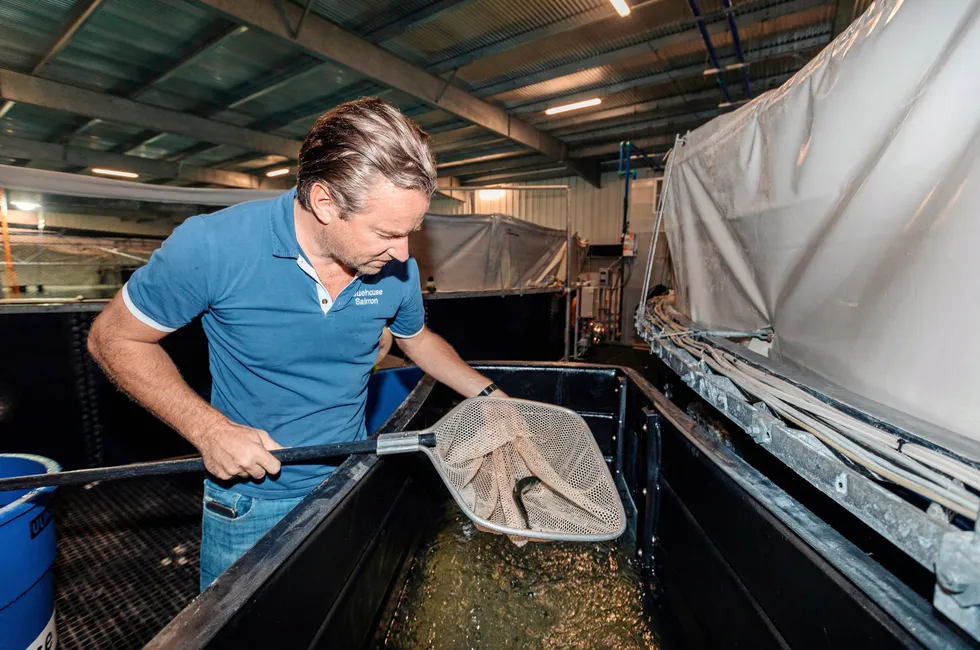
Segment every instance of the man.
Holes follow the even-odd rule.
[[[356,440],[366,436],[364,420],[367,382],[385,326],[420,368],[465,396],[502,393],[486,378],[466,365],[445,341],[425,327],[418,266],[408,252],[408,235],[420,227],[436,184],[435,165],[426,134],[389,104],[374,98],[344,104],[321,116],[305,139],[299,157],[296,188],[274,200],[250,202],[185,221],[132,277],[92,325],[88,348],[109,375],[123,389],[193,444],[201,452],[209,475],[205,482],[201,561],[201,589],[216,578],[334,469],[324,464],[281,466],[270,449]],[[211,404],[201,399],[185,382],[158,342],[202,313],[212,376]]]

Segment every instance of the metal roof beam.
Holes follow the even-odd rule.
[[[714,89],[695,93],[680,95],[603,110],[575,115],[552,122],[542,120],[539,124],[539,128],[559,133],[558,137],[563,137],[562,133],[568,132],[575,127],[616,118],[643,114],[685,105],[704,100],[716,100],[716,93]],[[757,85],[760,80],[756,80]]]
[[[469,125],[464,127],[448,131],[441,132],[430,135],[430,142],[434,148],[456,144],[458,142],[487,134],[486,130],[476,125]]]
[[[185,149],[163,157],[164,160],[172,161],[175,162],[204,152],[215,148],[213,144],[205,142],[199,142]]]
[[[319,60],[303,55],[271,75],[247,82],[235,87],[219,99],[220,108],[210,108],[214,115],[222,110],[232,109],[281,89],[287,84],[298,81],[317,72],[322,69],[324,64]]]
[[[490,83],[472,86],[471,93],[482,95],[492,95],[610,64],[676,45],[701,41],[697,27],[692,24],[679,32],[637,44],[617,49],[581,60],[553,67],[530,74],[511,76]],[[741,6],[737,9],[739,17],[748,24],[769,20],[797,13],[826,3],[826,0],[795,0],[783,4],[747,11]],[[711,35],[727,33],[729,29],[724,13],[714,17],[715,22],[705,27]],[[710,19],[707,14],[701,18],[706,21]]]
[[[89,3],[81,3],[67,20],[59,36],[34,67],[29,74],[36,75],[59,53],[68,45],[69,41],[99,7],[103,0],[89,0]]]
[[[468,124],[465,121],[451,116],[448,120],[442,119],[436,119],[442,111],[425,110],[412,114],[418,116],[417,122],[430,136],[462,128]]]
[[[273,79],[266,78],[256,82],[248,82],[232,90],[215,104],[209,102],[189,112],[193,114],[208,118],[227,110],[232,109],[268,93],[277,90],[283,86],[318,70],[323,64],[318,61],[313,61],[304,56],[304,61],[295,63],[275,75]],[[147,129],[113,148],[112,150],[130,153],[155,141],[167,134]],[[194,153],[199,153],[214,147],[207,145]]]
[[[665,110],[676,107],[685,107],[707,101],[717,104],[717,94],[713,89],[699,92],[675,96],[579,115],[551,124],[544,123],[540,126],[562,138],[568,134],[582,131],[576,128],[623,117],[637,118],[652,113],[661,113]],[[753,79],[751,85],[756,95],[781,85],[791,78],[794,73],[783,74]]]
[[[381,89],[378,85],[371,82],[357,82],[346,87],[342,92],[316,98],[283,112],[271,116],[265,117],[250,124],[250,128],[255,128],[266,132],[278,129],[301,120],[317,117],[331,108],[344,102],[361,97]]]
[[[184,165],[178,163],[111,153],[80,147],[74,147],[53,143],[28,140],[0,135],[0,156],[55,163],[62,163],[86,168],[93,167],[117,168],[156,178],[165,178],[247,189],[277,189],[289,187],[285,183],[248,174]]]
[[[663,169],[666,152],[654,152],[642,156],[636,155],[632,156],[631,169],[647,168],[656,169]],[[613,157],[600,161],[600,168],[603,172],[614,171],[618,171],[619,167],[619,162],[617,157]]]
[[[294,165],[287,165],[285,161],[278,161],[274,162],[268,161],[263,166],[253,166],[242,172],[243,173],[249,174],[261,177],[265,177],[268,172],[286,167],[292,171],[296,170]]]
[[[125,93],[125,97],[135,100],[159,84],[171,78],[186,66],[198,61],[215,47],[226,43],[232,39],[247,32],[249,28],[221,21],[216,24],[211,25],[201,36],[181,52],[155,76]],[[155,135],[155,129],[139,133],[114,147],[110,150],[117,153],[127,153],[136,146],[146,144],[148,139]],[[89,128],[101,120],[94,119],[87,122],[73,132],[69,138]]]
[[[590,157],[599,157],[618,153],[620,148],[620,143],[616,142],[607,144],[593,145],[570,149],[571,154],[575,156]],[[675,134],[666,134],[633,140],[633,144],[640,149],[663,149],[670,146],[674,143]]]
[[[231,90],[217,102],[218,108],[211,102],[191,112],[210,118],[224,110],[238,107],[280,89],[322,69],[326,65],[320,58],[312,59],[307,55],[303,55],[285,68],[265,77],[244,84]],[[449,9],[470,0],[442,0],[434,3],[412,14],[371,32],[365,38],[371,42],[378,43],[394,38],[414,27],[433,20]],[[299,120],[322,114],[326,105],[333,106],[333,96],[328,96],[303,105],[297,114],[295,108],[270,121],[272,127],[257,120],[253,125],[259,125],[265,130],[274,130]],[[362,94],[379,87],[374,84],[362,84],[348,87],[362,87]],[[146,145],[149,141],[141,141],[134,148]],[[194,150],[198,154],[212,147]]]
[[[274,74],[257,82],[247,82],[233,89],[218,100],[217,104],[210,102],[203,103],[188,112],[204,117],[211,117],[227,110],[235,108],[252,100],[279,89],[287,83],[291,83],[321,68],[322,62],[303,56],[301,60]],[[128,153],[146,145],[166,134],[157,133],[148,130],[140,133],[117,146],[113,150],[122,150]],[[247,30],[247,27],[238,27],[237,29]]]
[[[209,142],[231,145],[293,158],[299,154],[300,142],[244,128],[85,89],[0,69],[0,98],[91,117],[160,130]]]
[[[263,158],[251,152],[246,152],[221,161],[215,164],[221,165],[223,167],[231,167],[257,159],[258,158]],[[283,166],[288,161],[279,161],[278,166]]]
[[[365,38],[374,43],[378,43],[393,39],[411,29],[418,27],[435,20],[448,11],[473,1],[471,0],[436,0],[420,9],[366,34]]]
[[[711,112],[719,112],[717,93],[714,89],[708,91],[676,96],[593,113],[581,116],[575,123],[559,125],[559,128],[549,130],[568,143],[581,140],[615,130],[630,127],[643,128],[652,124],[650,120],[654,115],[660,120],[668,122],[681,121],[693,115]],[[791,78],[793,74],[784,74],[751,80],[751,85],[756,95],[778,86]],[[664,113],[667,108],[678,107],[688,109],[699,104],[700,110],[681,113]],[[595,122],[615,121],[602,127],[596,127]]]
[[[622,20],[610,4],[604,2],[600,6],[552,23],[443,60],[426,68],[431,72],[437,74],[462,67],[496,54],[536,41],[561,34],[575,29],[601,21],[617,22]],[[661,0],[646,0],[635,4],[630,8],[634,12],[647,5],[655,4]]]
[[[468,187],[499,184],[515,181],[526,182],[569,176],[567,169],[552,164],[539,169],[496,174],[468,179],[465,182],[464,187]]]
[[[690,65],[662,71],[651,75],[606,86],[601,86],[589,91],[574,90],[568,95],[558,95],[510,110],[531,112],[527,107],[537,110],[543,110],[559,100],[563,103],[580,98],[587,99],[595,96],[604,97],[629,89],[671,83],[676,80],[703,76],[704,68],[700,65]],[[708,90],[658,100],[603,110],[579,113],[560,118],[546,117],[542,114],[528,120],[538,128],[561,137],[556,131],[565,127],[648,110],[654,110],[682,104],[709,97]],[[757,56],[756,61],[783,55],[799,48],[817,47],[827,43],[829,32],[827,37],[821,36],[805,39],[767,51],[752,50]],[[771,88],[773,83],[780,84],[793,75],[777,75],[763,79],[763,88]],[[769,41],[782,43],[786,38],[777,36]],[[759,80],[753,80],[752,87],[759,89]],[[446,131],[447,135],[463,130]],[[709,96],[716,97],[716,91],[711,91]]]
[[[337,95],[333,94],[314,99],[286,111],[251,122],[248,128],[264,132],[271,132],[299,121],[318,117],[328,109],[333,107]],[[337,103],[342,103],[369,94],[374,90],[381,90],[379,86],[370,82],[358,82],[347,87],[347,91]],[[174,154],[173,158],[178,159],[206,152],[217,147],[209,145],[205,146],[195,145],[185,150]],[[381,92],[375,94],[385,94]],[[256,155],[251,157],[260,157]]]
[[[483,174],[492,172],[496,172],[506,169],[516,169],[547,162],[545,158],[539,155],[529,155],[525,153],[518,157],[502,158],[483,156],[462,161],[457,166],[440,167],[440,172],[458,177]]]
[[[205,53],[213,47],[233,37],[245,32],[247,28],[235,25],[230,25],[223,20],[208,28],[205,33],[177,55],[172,62],[153,78],[144,82],[122,94],[130,99],[136,99],[157,84],[171,77],[184,66],[199,59]],[[93,119],[86,122],[68,135],[69,139],[99,123],[101,120]]]
[[[437,163],[440,156],[460,153],[473,152],[473,150],[491,150],[507,143],[505,138],[492,138],[486,139],[480,138],[458,142],[451,146],[444,146],[440,148],[434,148],[432,152],[436,155]]]
[[[596,97],[604,97],[635,88],[653,86],[686,78],[703,76],[704,65],[700,63],[677,68],[669,69],[625,81],[594,87],[588,90],[582,89],[550,96],[546,98],[519,105],[508,107],[508,110],[518,113],[540,112],[559,102],[563,104]],[[825,46],[830,40],[829,28],[827,34],[805,38],[785,44],[785,37],[775,37],[768,39],[765,44],[751,50],[752,60],[756,61],[783,56],[801,51]],[[720,58],[723,65],[736,61],[734,54]]]
[[[432,149],[434,154],[438,157],[443,154],[455,154],[467,149],[478,148],[483,148],[508,144],[507,140],[494,134],[484,132],[483,134],[469,137],[449,142],[437,144],[433,144]]]
[[[523,149],[508,149],[500,151],[492,151],[476,157],[463,159],[452,160],[437,164],[437,169],[444,169],[453,168],[456,176],[455,169],[472,163],[486,162],[490,162],[530,155],[533,153]]]
[[[181,52],[155,76],[125,94],[131,99],[136,99],[156,85],[162,83],[171,78],[183,68],[200,60],[216,47],[227,43],[233,39],[244,34],[248,31],[247,27],[228,23],[222,20],[206,29],[198,38]]]
[[[67,19],[58,37],[31,70],[30,75],[36,75],[60,52],[66,47],[70,40],[101,4],[104,0],[89,0],[88,4],[82,3],[77,6]],[[14,102],[7,100],[0,108],[0,120],[13,108]]]
[[[199,60],[213,49],[248,31],[248,27],[229,23],[223,19],[212,26],[158,75],[125,95],[131,99],[136,99],[156,85],[170,78],[186,66]],[[258,96],[257,90],[268,90],[256,88],[256,85],[246,82],[230,91],[216,103],[212,101],[202,103],[187,112],[203,117],[209,117],[243,103],[242,99],[248,100]],[[131,137],[111,149],[115,152],[128,153],[149,144],[163,135],[157,130],[146,130]],[[298,76],[303,71],[291,66],[284,71]],[[85,130],[99,121],[92,120],[81,127],[76,133]],[[308,64],[311,60],[307,57],[303,57]],[[320,62],[312,61],[318,66]]]
[[[633,123],[619,124],[601,128],[592,129],[563,137],[564,141],[572,146],[578,143],[607,139],[627,140],[646,135],[652,131],[669,128],[673,131],[682,130],[681,124],[685,131],[700,125],[725,111],[716,107],[709,109]]]
[[[287,20],[285,24],[273,3],[246,0],[197,0],[237,22],[256,27],[304,49],[311,54],[335,61],[367,77],[504,136],[568,166],[576,173],[595,185],[599,184],[598,172],[593,165],[567,159],[565,147],[559,140],[514,117],[499,107],[484,101],[452,85],[446,81],[414,65],[318,16],[310,14],[301,33],[294,39],[287,24],[295,24],[303,9],[293,4],[285,4],[280,7]]]

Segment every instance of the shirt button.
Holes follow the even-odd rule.
[[[324,297],[321,301],[321,302],[323,305],[327,305],[329,302],[329,300],[325,298]]]

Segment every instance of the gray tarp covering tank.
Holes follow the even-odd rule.
[[[427,214],[422,229],[410,237],[410,250],[418,261],[421,277],[434,276],[439,291],[468,291],[503,290],[549,285],[556,276],[563,284],[566,276],[564,269],[566,234],[564,230],[549,228],[501,214],[454,216]],[[576,237],[572,237],[573,277],[577,276],[584,258],[584,244]]]
[[[876,3],[784,86],[689,134],[676,152],[665,208],[666,227],[674,263],[680,307],[698,324],[713,328],[748,330],[771,326],[775,334],[771,356],[809,368],[845,388],[956,434],[939,442],[975,458],[980,431],[980,413],[975,406],[980,383],[980,286],[976,279],[976,244],[980,239],[976,207],[980,198],[980,95],[976,69],[980,40],[980,3],[963,0],[920,2],[892,0]]]

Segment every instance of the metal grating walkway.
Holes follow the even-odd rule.
[[[198,594],[198,586],[202,485],[200,476],[172,478],[155,477],[97,484],[89,488],[62,488],[56,495],[54,508],[58,543],[58,553],[54,569],[59,648],[70,650],[97,648],[125,649],[142,647]]]

